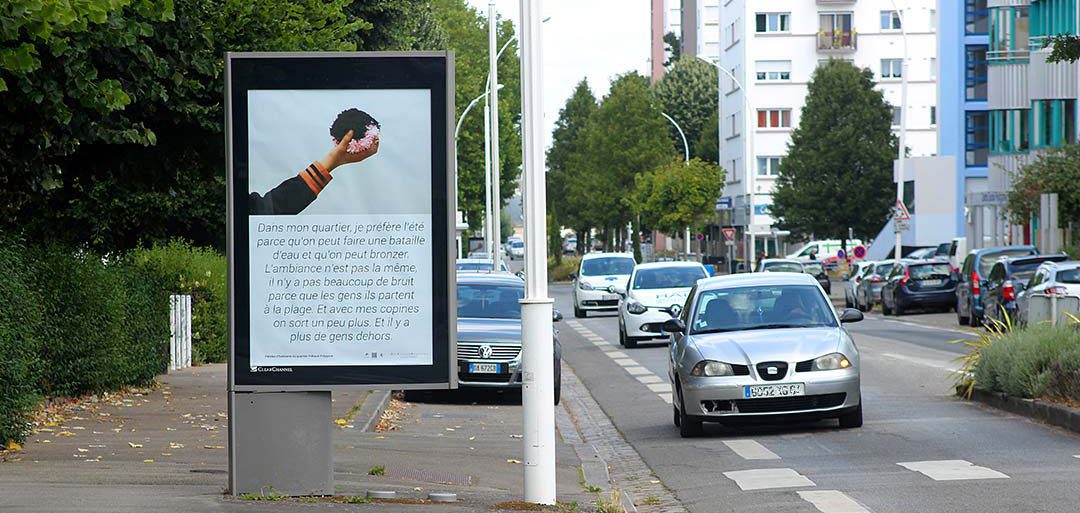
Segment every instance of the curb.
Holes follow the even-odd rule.
[[[1080,434],[1080,410],[1050,402],[1034,399],[1028,399],[1013,397],[1001,392],[993,392],[977,388],[972,391],[971,400],[1012,413],[1076,432]]]
[[[356,416],[364,420],[361,432],[371,432],[377,424],[388,404],[393,392],[389,390],[376,390],[367,398]]]

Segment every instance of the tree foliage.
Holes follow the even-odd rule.
[[[582,79],[575,88],[573,93],[559,113],[553,132],[552,144],[547,153],[547,193],[548,211],[559,225],[571,227],[577,234],[584,234],[596,226],[590,216],[588,196],[577,191],[573,185],[577,175],[586,171],[582,168],[575,167],[574,162],[584,150],[583,132],[590,118],[598,109],[597,101],[586,80]],[[551,249],[557,253],[561,251],[561,246]],[[579,237],[579,241],[584,242],[584,237]]]
[[[662,110],[674,119],[684,131],[688,144],[692,145],[699,140],[711,115],[716,113],[718,92],[717,71],[713,66],[693,56],[676,60],[673,65],[655,85],[653,89]],[[676,128],[672,126],[668,128],[676,148],[681,154],[683,150],[682,140]]]
[[[1027,165],[1022,169],[1009,194],[1007,210],[1016,222],[1021,223],[1028,221],[1031,215],[1038,214],[1041,194],[1058,193],[1059,218],[1062,224],[1071,223],[1080,224],[1080,145],[1073,144],[1051,150],[1040,154],[1035,161]]]
[[[673,32],[670,31],[664,34],[663,39],[666,54],[670,57],[662,64],[666,68],[676,61],[680,59],[681,53],[681,43],[679,37]]]
[[[868,69],[859,69],[845,61],[831,60],[815,71],[808,86],[808,93],[799,125],[793,132],[787,157],[782,161],[771,211],[782,227],[798,235],[843,239],[847,237],[847,227],[853,227],[855,235],[863,238],[875,234],[887,220],[893,201],[892,165],[899,146],[891,128],[892,108],[874,88],[873,73]]]
[[[632,197],[635,213],[641,216],[643,224],[669,234],[679,234],[684,228],[701,226],[714,216],[715,201],[721,195],[724,172],[717,166],[696,158],[687,163],[672,160],[638,177],[636,187]]]
[[[1074,35],[1057,35],[1046,38],[1045,45],[1053,47],[1051,53],[1047,58],[1047,62],[1051,63],[1066,62],[1070,63],[1080,60],[1080,36]]]
[[[719,164],[719,135],[718,112],[714,109],[711,113],[696,143],[692,143],[692,149],[691,154],[702,160],[715,164]]]

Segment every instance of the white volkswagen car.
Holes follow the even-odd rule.
[[[708,273],[702,264],[695,262],[660,262],[639,265],[635,267],[619,305],[619,339],[622,346],[633,349],[639,343],[659,338],[667,339],[669,335],[662,330],[663,323],[672,317],[678,311],[671,306],[682,307],[691,289],[697,281],[708,277]]]
[[[579,318],[587,316],[588,311],[611,311],[617,309],[620,297],[635,266],[636,262],[631,255],[623,253],[590,253],[582,257],[578,272],[571,276],[573,283],[574,315]]]

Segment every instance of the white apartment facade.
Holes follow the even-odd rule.
[[[730,197],[735,207],[730,221],[748,241],[748,223],[758,238],[756,251],[764,248],[764,236],[775,222],[768,212],[779,166],[787,151],[791,130],[798,126],[811,75],[819,64],[831,58],[851,60],[856,66],[872,70],[879,89],[894,108],[898,134],[904,40],[900,19],[907,34],[908,76],[907,146],[912,157],[937,155],[937,39],[937,0],[895,0],[901,14],[897,17],[891,0],[720,0],[717,36],[720,65],[736,77],[742,87],[721,73],[721,165],[728,171],[723,196]],[[753,172],[755,215],[750,220],[748,186]],[[714,40],[698,41],[704,58]],[[749,244],[743,244],[740,251],[744,256]],[[709,6],[703,5],[706,21],[708,17]]]

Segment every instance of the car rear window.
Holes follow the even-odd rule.
[[[911,265],[908,269],[911,279],[917,280],[940,279],[947,279],[950,275],[951,271],[950,264],[940,263],[938,264],[927,264]]]
[[[803,268],[804,272],[815,275],[824,273],[824,269],[822,264],[818,263],[804,263]]]
[[[891,271],[894,265],[892,262],[887,264],[880,264],[875,267],[874,273],[879,275],[884,276],[888,275]]]
[[[1056,274],[1056,281],[1061,283],[1072,284],[1080,284],[1080,267],[1075,269],[1071,269],[1060,271]]]
[[[1026,256],[1035,254],[1033,250],[1029,249],[1013,249],[1009,250],[1005,250],[988,253],[983,254],[979,261],[979,269],[980,275],[985,276],[989,273],[994,264],[1003,257],[1015,257]]]
[[[788,272],[799,273],[803,272],[803,267],[801,264],[788,262],[769,262],[764,265],[764,270],[770,272]]]

